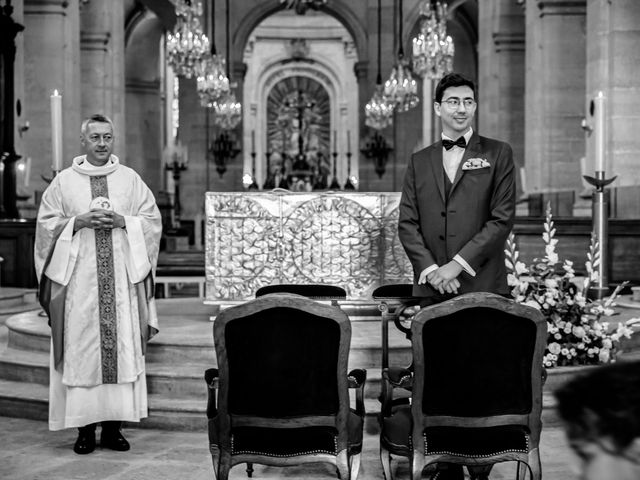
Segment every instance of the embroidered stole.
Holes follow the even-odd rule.
[[[101,346],[102,372],[102,384],[117,384],[117,321],[115,291],[115,274],[114,267],[112,230],[94,229],[96,254],[98,285],[99,318]],[[108,198],[107,176],[90,176],[90,182],[92,199],[102,196]]]

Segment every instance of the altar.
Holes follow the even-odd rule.
[[[348,301],[371,300],[371,293],[378,286],[391,283],[412,283],[412,268],[397,235],[398,209],[401,193],[331,192],[297,193],[277,189],[268,192],[206,193],[206,243],[205,248],[206,304],[220,304],[253,299],[258,288],[273,284],[294,284],[315,283],[336,285],[346,289]]]

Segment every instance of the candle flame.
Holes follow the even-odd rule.
[[[604,92],[602,91],[598,91],[597,97],[601,98],[604,97]]]
[[[58,90],[56,89],[54,89],[53,97],[54,96],[59,96]]]

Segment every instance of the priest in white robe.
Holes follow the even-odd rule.
[[[80,454],[91,453],[95,448],[96,422],[102,422],[101,447],[122,451],[128,450],[129,446],[120,429],[122,421],[136,422],[147,416],[147,397],[144,354],[147,340],[157,332],[158,325],[152,289],[161,233],[161,217],[153,195],[137,173],[124,165],[113,154],[114,134],[112,121],[103,115],[94,115],[82,123],[81,142],[86,154],[73,159],[72,166],[59,172],[44,193],[38,213],[35,247],[35,265],[40,284],[40,301],[48,316],[52,331],[50,378],[49,429],[54,430],[78,427],[79,434],[73,450]]]

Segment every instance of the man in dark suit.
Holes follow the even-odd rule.
[[[477,135],[471,126],[476,110],[476,87],[472,81],[459,74],[452,73],[443,77],[436,88],[434,103],[434,111],[441,121],[443,139],[412,155],[407,167],[399,210],[399,236],[414,270],[413,296],[422,297],[421,306],[431,305],[463,293],[483,291],[506,295],[508,291],[504,254],[504,245],[513,225],[515,213],[515,180],[511,146],[506,143]],[[439,480],[463,480],[462,466],[442,465],[435,478]],[[475,478],[488,478],[490,468],[472,468]]]
[[[434,109],[442,124],[442,140],[412,155],[406,173],[399,210],[399,236],[414,270],[414,295],[424,297],[423,306],[439,302],[455,294],[482,291],[508,295],[504,254],[504,245],[513,224],[515,213],[515,181],[511,147],[506,143],[477,135],[471,127],[477,106],[475,83],[459,74],[451,73],[442,78],[435,91]]]

